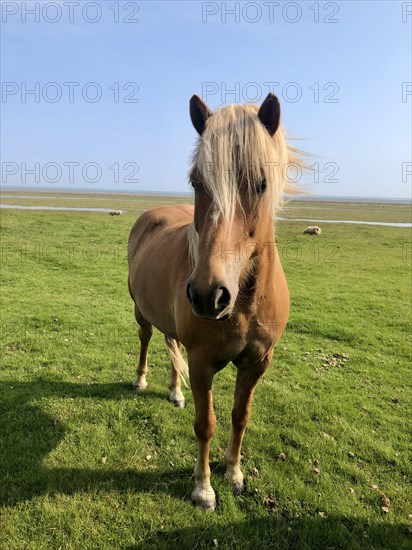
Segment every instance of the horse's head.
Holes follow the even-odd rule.
[[[187,284],[187,298],[195,315],[215,320],[228,318],[231,314],[240,289],[253,274],[257,259],[262,252],[265,244],[273,243],[273,216],[282,199],[285,186],[284,168],[291,159],[291,153],[286,144],[280,127],[280,105],[275,95],[269,94],[260,108],[250,105],[231,105],[212,113],[198,96],[193,96],[190,102],[190,113],[192,122],[200,137],[194,152],[190,180],[195,192],[195,204],[194,221],[189,230],[189,251],[194,268]]]

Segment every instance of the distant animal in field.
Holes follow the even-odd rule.
[[[113,210],[109,212],[110,216],[119,216],[123,214],[122,210]]]
[[[303,233],[305,234],[316,235],[320,235],[321,233],[321,228],[317,226],[310,226],[306,228]]]
[[[216,424],[212,395],[213,376],[231,362],[237,367],[231,434],[225,456],[227,476],[237,493],[244,489],[244,477],[240,467],[242,441],[249,418],[256,384],[271,363],[274,347],[280,338],[288,320],[290,303],[288,288],[275,241],[273,218],[281,205],[283,194],[290,190],[283,168],[291,164],[303,166],[295,151],[287,145],[280,124],[280,105],[276,96],[270,92],[260,107],[252,105],[229,105],[213,113],[197,95],[190,99],[190,114],[193,125],[199,134],[189,178],[195,194],[194,205],[175,205],[158,207],[148,210],[139,217],[131,230],[128,244],[129,290],[134,303],[135,317],[139,326],[140,354],[134,388],[142,392],[147,386],[147,353],[153,325],[164,334],[171,359],[170,400],[182,408],[185,402],[181,387],[180,374],[188,374],[195,406],[194,430],[198,440],[198,454],[195,470],[195,488],[191,496],[194,502],[207,509],[215,509],[216,501],[210,478],[209,455],[210,443]],[[188,367],[181,354],[182,345],[187,349]]]

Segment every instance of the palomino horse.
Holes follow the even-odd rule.
[[[141,345],[135,387],[139,392],[147,387],[147,352],[153,325],[165,335],[172,362],[170,390],[170,399],[179,407],[185,406],[179,375],[188,372],[196,410],[194,426],[199,448],[195,471],[195,489],[192,494],[193,501],[205,508],[215,509],[215,494],[210,481],[209,450],[216,423],[212,397],[212,383],[214,375],[231,361],[237,368],[231,435],[225,456],[227,468],[226,475],[237,491],[242,491],[244,480],[240,467],[241,445],[250,414],[252,400],[256,384],[271,362],[274,347],[283,332],[289,313],[289,293],[274,238],[273,217],[287,188],[285,169],[288,163],[300,163],[292,148],[287,146],[280,125],[280,107],[276,96],[270,93],[259,109],[253,105],[231,105],[212,113],[197,95],[190,100],[190,118],[200,137],[194,152],[190,180],[195,192],[195,204],[157,207],[147,211],[135,222],[129,237],[129,290],[134,301]],[[187,351],[188,368],[180,352],[183,343]]]

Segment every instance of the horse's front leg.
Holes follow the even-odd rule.
[[[232,411],[232,428],[229,443],[225,454],[226,466],[226,476],[232,483],[237,494],[242,491],[244,487],[244,477],[240,468],[241,448],[243,438],[250,416],[252,402],[255,388],[258,381],[268,367],[272,354],[271,352],[267,357],[260,361],[254,363],[242,362],[238,367],[234,398],[234,405]]]
[[[216,420],[213,406],[212,393],[212,385],[214,370],[212,367],[195,360],[189,352],[189,369],[191,386],[195,407],[195,416],[194,429],[198,442],[198,455],[194,471],[196,487],[192,494],[192,499],[195,503],[206,509],[215,509],[216,503],[215,493],[210,482],[210,472],[209,459],[210,441],[216,428]]]

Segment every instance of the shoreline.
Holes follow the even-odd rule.
[[[21,198],[28,193],[37,194],[41,197],[46,193],[56,195],[90,195],[111,196],[115,195],[125,197],[129,196],[138,197],[159,197],[188,198],[194,195],[190,192],[150,191],[118,190],[112,189],[61,188],[58,188],[9,186],[0,188],[0,198],[11,198],[9,193],[18,193],[22,194],[12,198]],[[310,195],[303,195],[287,196],[286,203],[299,202],[349,203],[352,204],[371,204],[412,205],[412,198],[386,197],[369,197]]]

